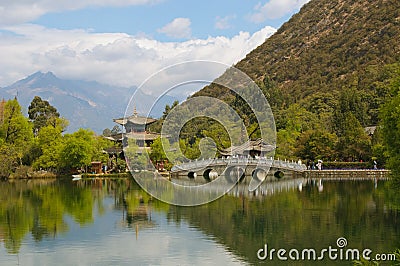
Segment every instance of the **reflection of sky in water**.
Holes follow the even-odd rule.
[[[201,233],[198,229],[191,227],[183,220],[178,224],[173,221],[167,221],[165,213],[151,210],[151,219],[156,226],[150,228],[140,228],[137,236],[134,228],[127,228],[122,225],[123,217],[122,210],[113,210],[114,199],[106,198],[103,203],[107,210],[102,216],[95,217],[94,223],[82,228],[69,217],[64,217],[69,227],[68,232],[53,239],[51,235],[40,242],[35,242],[32,236],[28,234],[20,249],[19,255],[8,254],[3,245],[0,249],[0,265],[135,265],[227,265],[244,264],[221,245],[216,243],[210,238]]]

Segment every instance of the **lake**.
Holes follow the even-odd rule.
[[[380,180],[346,181],[325,181],[298,179],[287,182],[279,181],[263,185],[254,193],[248,193],[244,186],[235,187],[230,193],[211,203],[195,207],[178,207],[157,201],[140,189],[133,179],[92,179],[73,182],[69,179],[41,180],[4,181],[0,183],[0,265],[252,265],[262,263],[273,265],[352,265],[352,261],[344,259],[347,249],[372,250],[371,255],[392,253],[400,247],[400,197],[398,190],[391,188],[391,182]],[[337,258],[333,259],[321,250],[337,249]],[[313,260],[312,255],[302,252],[310,249],[315,249],[317,258]],[[276,250],[270,258],[272,248]],[[317,260],[323,254],[323,260]]]

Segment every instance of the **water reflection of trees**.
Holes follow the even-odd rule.
[[[137,231],[155,226],[152,216],[153,211],[165,213],[169,221],[178,224],[184,220],[224,246],[230,251],[252,263],[258,262],[255,252],[266,243],[273,248],[305,248],[310,247],[321,248],[336,244],[336,239],[342,236],[347,238],[352,247],[370,248],[376,251],[389,252],[400,246],[400,195],[390,182],[376,184],[372,181],[356,182],[325,182],[322,193],[313,183],[303,187],[301,191],[293,189],[266,196],[248,197],[241,193],[233,193],[211,203],[196,207],[179,207],[166,204],[156,200],[140,189],[136,183],[129,179],[114,180],[94,179],[73,183],[61,180],[45,181],[21,181],[13,183],[0,182],[0,238],[8,252],[17,253],[24,238],[30,233],[37,242],[47,238],[53,238],[68,231],[68,224],[65,219],[66,214],[83,227],[92,223],[96,216],[105,212],[103,200],[106,196],[114,198],[114,210],[122,212],[121,226]]]
[[[17,253],[25,236],[30,233],[35,241],[40,241],[44,238],[53,238],[68,231],[68,225],[65,220],[64,214],[70,215],[76,222],[82,226],[93,222],[93,205],[97,200],[89,189],[85,189],[73,186],[71,183],[57,180],[31,180],[27,181],[17,181],[12,183],[6,182],[0,182],[0,237],[9,253]]]
[[[272,248],[308,248],[312,247],[318,250],[330,246],[334,246],[338,237],[346,237],[353,248],[370,248],[377,252],[391,252],[400,246],[400,219],[399,215],[400,197],[396,191],[388,187],[389,183],[379,183],[376,189],[373,181],[365,181],[363,182],[328,182],[324,184],[324,189],[321,193],[316,186],[308,185],[300,191],[295,190],[278,193],[268,197],[253,199],[245,197],[236,197],[228,196],[204,206],[189,208],[181,208],[175,207],[168,215],[169,219],[178,222],[183,219],[224,245],[228,249],[251,263],[258,263],[256,252],[266,243]]]
[[[54,238],[61,234],[66,233],[69,229],[66,216],[70,217],[81,226],[86,226],[93,223],[96,215],[101,215],[105,213],[104,200],[105,196],[114,198],[114,209],[124,212],[122,225],[136,230],[154,225],[151,219],[151,209],[167,212],[170,206],[153,200],[149,195],[140,189],[138,185],[130,179],[92,179],[82,180],[73,183],[69,180],[27,180],[11,182],[0,182],[0,239],[9,253],[18,253],[24,239],[29,233],[35,241],[41,241],[46,238]]]

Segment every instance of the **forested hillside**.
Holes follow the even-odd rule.
[[[260,46],[251,52],[235,66],[255,80],[266,96],[274,112],[276,122],[278,146],[277,155],[292,158],[356,161],[371,161],[373,157],[382,163],[387,155],[384,151],[382,135],[379,125],[382,118],[380,114],[383,104],[396,95],[398,86],[394,81],[399,70],[400,54],[400,0],[379,0],[375,1],[357,0],[312,0]],[[223,99],[236,108],[246,121],[249,132],[253,130],[255,122],[242,100],[225,89],[212,84],[193,96],[206,95]],[[372,137],[365,127],[378,126]],[[193,133],[198,137],[205,135],[203,128]],[[215,127],[214,122],[208,121],[202,128]],[[185,130],[193,131],[192,125]],[[222,149],[224,144],[218,143]]]

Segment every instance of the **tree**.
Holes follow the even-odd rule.
[[[148,164],[148,156],[142,153],[139,153],[139,148],[137,144],[136,145],[136,140],[128,137],[127,142],[127,146],[124,147],[124,154],[130,169],[131,170],[133,170],[140,169],[140,170],[148,168],[147,164]]]
[[[168,103],[165,107],[165,111],[164,109],[163,114],[161,118],[154,123],[153,123],[150,125],[149,126],[150,131],[157,132],[161,132],[162,126],[164,121],[173,108],[175,108],[179,103],[179,101],[174,101],[172,105],[170,106]]]
[[[340,92],[338,104],[335,110],[333,119],[335,127],[336,133],[339,137],[344,134],[346,130],[346,126],[348,125],[349,114],[351,114],[351,119],[354,117],[358,122],[362,126],[367,126],[368,117],[368,107],[366,102],[362,100],[363,95],[354,88],[345,89]]]
[[[165,154],[165,149],[168,149],[169,145],[169,141],[166,139],[161,139],[161,137],[160,137],[156,139],[155,139],[151,145],[151,151],[149,155],[150,158],[153,162],[161,160],[165,160],[168,159],[166,153]]]
[[[303,132],[314,129],[320,130],[323,126],[319,121],[316,115],[306,110],[305,108],[301,107],[297,104],[292,104],[288,109],[281,113],[282,116],[281,121],[281,129],[277,133],[277,145],[276,156],[280,157],[291,158],[295,157],[296,149],[296,142]]]
[[[109,128],[105,128],[102,133],[102,134],[104,137],[108,137],[112,135],[112,133],[110,129]]]
[[[115,125],[111,130],[111,135],[114,135],[120,133],[121,131],[120,127],[117,125]]]
[[[50,170],[50,169],[54,170],[59,169],[60,165],[60,154],[64,146],[64,140],[62,136],[62,127],[55,127],[48,125],[40,129],[38,133],[36,140],[39,148],[41,152],[40,156],[34,161],[33,165],[34,169],[46,169]]]
[[[21,111],[21,107],[18,102],[16,98],[15,99],[7,101],[4,107],[4,112],[3,114],[4,118],[0,128],[0,135],[6,143],[20,145],[25,144],[30,141],[31,141],[33,137],[31,127],[26,117],[24,117]]]
[[[94,149],[95,145],[94,140],[94,133],[91,131],[83,129],[80,129],[72,134],[66,134],[64,137],[64,145],[60,153],[60,163],[62,167],[66,170],[76,168],[78,168],[89,165],[95,152]]]
[[[384,142],[388,152],[389,157],[388,162],[388,167],[396,171],[393,172],[400,173],[400,163],[399,165],[400,157],[400,99],[400,95],[397,95],[382,108],[381,113],[381,117],[383,124],[383,134]]]
[[[365,161],[370,159],[371,151],[371,140],[358,120],[352,112],[347,112],[342,123],[342,131],[339,140],[338,144],[337,149],[343,160],[355,160],[357,161],[361,159]]]
[[[35,134],[43,127],[49,124],[51,124],[55,126],[56,120],[60,116],[56,108],[49,104],[49,102],[41,99],[39,96],[35,96],[30,105],[28,108],[28,112],[29,118],[33,123],[33,129]]]
[[[168,115],[171,110],[179,104],[179,101],[175,100],[177,101],[174,101],[172,105],[170,106],[167,104],[163,113],[162,118],[163,119],[165,119]]]
[[[32,143],[33,137],[31,126],[27,118],[22,115],[21,108],[16,98],[6,102],[3,107],[3,116],[2,120],[0,124],[0,145],[3,151],[0,155],[0,160],[11,163],[7,165],[8,169],[12,169],[16,168],[9,165],[22,165],[23,161],[22,159],[29,150]],[[14,159],[10,161],[8,152],[9,150],[13,150],[13,157]]]
[[[14,145],[6,144],[3,143],[0,147],[0,177],[3,177],[8,178],[11,173],[18,167],[19,163],[18,159],[18,154],[15,150],[15,146]]]
[[[302,133],[296,142],[296,146],[295,155],[301,158],[313,160],[317,159],[330,160],[335,159],[336,155],[335,149],[337,141],[337,136],[324,130],[309,130]]]

